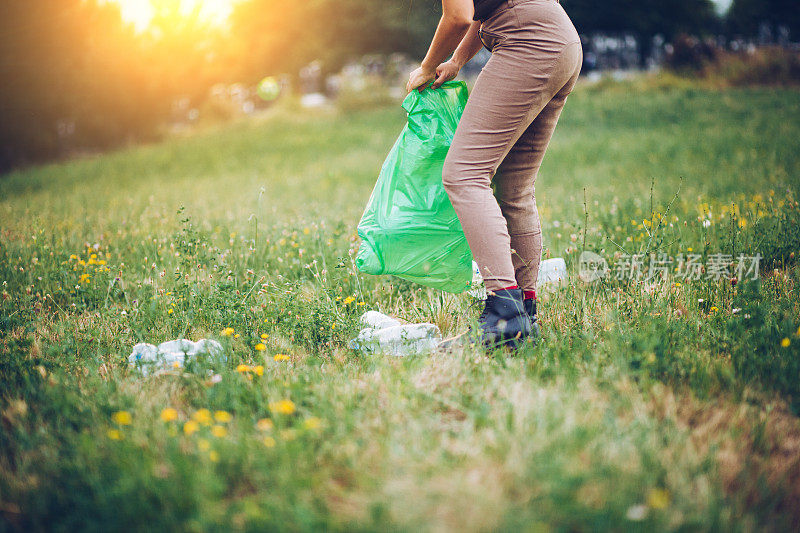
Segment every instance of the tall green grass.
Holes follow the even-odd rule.
[[[354,270],[355,227],[383,159],[405,120],[400,106],[359,111],[292,112],[281,108],[259,119],[196,132],[158,144],[16,172],[0,179],[0,515],[7,529],[185,529],[392,530],[789,529],[799,526],[800,324],[796,253],[800,251],[797,187],[798,92],[759,90],[712,91],[645,82],[580,87],[571,97],[536,184],[547,257],[565,256],[573,277],[567,287],[541,297],[542,339],[516,352],[436,354],[399,359],[359,354],[346,348],[364,309],[379,309],[411,321],[434,321],[447,333],[460,332],[475,316],[477,306],[465,295],[446,295],[391,278],[366,277]],[[577,279],[578,256],[584,247],[614,261],[624,254],[762,254],[761,280],[683,280],[674,276],[640,283],[612,280],[586,285]],[[145,378],[126,364],[132,344],[178,338],[218,338],[225,348],[225,361],[200,359],[185,367]]]

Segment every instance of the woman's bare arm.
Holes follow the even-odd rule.
[[[420,67],[411,73],[407,87],[407,91],[424,86],[435,77],[437,67],[449,57],[459,45],[472,24],[472,17],[474,13],[474,7],[473,0],[442,0],[443,13],[430,47]]]
[[[472,59],[483,46],[478,34],[481,25],[481,21],[473,21],[467,33],[454,53],[452,59],[459,67],[462,67]]]
[[[483,46],[478,34],[481,24],[479,21],[473,21],[469,29],[454,53],[452,58],[448,61],[438,66],[435,74],[436,78],[432,88],[439,88],[442,84],[455,78],[462,67],[472,59]]]

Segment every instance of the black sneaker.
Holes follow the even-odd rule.
[[[515,347],[531,335],[531,322],[525,310],[522,289],[503,289],[489,294],[485,302],[485,307],[479,319],[479,333],[481,342],[485,345],[492,347],[498,345]]]
[[[448,352],[456,348],[472,345],[482,344],[490,348],[498,346],[506,346],[514,348],[520,344],[531,335],[531,322],[525,310],[522,291],[518,289],[506,289],[489,293],[485,302],[484,309],[479,318],[477,331],[471,326],[467,332],[443,341],[438,345],[437,350]]]
[[[534,337],[540,337],[540,328],[537,321],[537,304],[535,298],[530,299],[525,299],[523,303],[525,311],[527,315],[530,320],[531,326],[531,335]]]

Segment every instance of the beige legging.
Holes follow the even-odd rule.
[[[525,291],[535,291],[542,248],[541,227],[534,195],[534,183],[543,158],[564,105],[578,78],[582,61],[582,51],[578,34],[564,10],[556,0],[507,0],[494,15],[482,24],[480,36],[493,55],[478,77],[456,132],[444,166],[443,183],[462,225],[471,250],[484,278],[487,289],[491,291],[517,285]]]

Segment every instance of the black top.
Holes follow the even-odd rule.
[[[474,0],[474,4],[475,8],[474,13],[474,20],[479,21],[485,21],[496,12],[497,8],[507,0]]]

